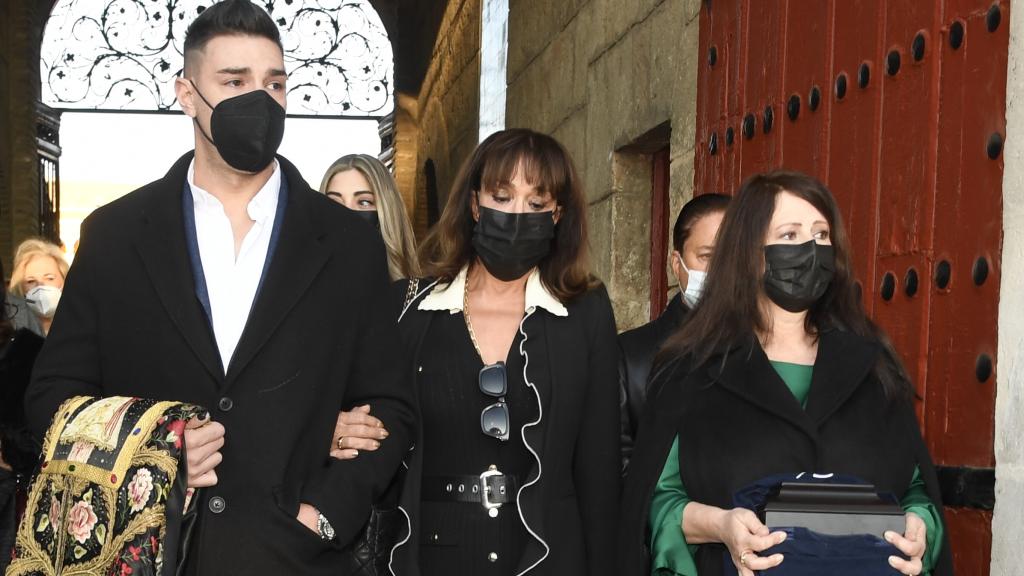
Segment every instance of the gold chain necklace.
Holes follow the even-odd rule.
[[[464,288],[463,311],[464,320],[472,343],[482,363],[487,364],[483,357],[483,355],[476,338],[472,324],[469,310],[468,273]]]

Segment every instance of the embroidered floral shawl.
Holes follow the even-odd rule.
[[[179,552],[183,518],[191,493],[186,490],[186,463],[184,459],[183,432],[187,421],[206,412],[201,408],[186,404],[125,397],[96,398],[75,397],[62,404],[46,435],[40,472],[30,488],[26,513],[19,527],[12,561],[7,576],[106,575],[172,575],[182,559]]]

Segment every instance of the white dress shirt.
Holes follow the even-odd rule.
[[[247,322],[262,275],[276,215],[281,179],[280,166],[276,163],[271,177],[247,205],[248,216],[254,223],[246,235],[236,258],[234,237],[230,221],[221,202],[216,197],[194,184],[194,161],[189,167],[187,180],[192,194],[198,247],[209,298],[213,332],[225,372]]]

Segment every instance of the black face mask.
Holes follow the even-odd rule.
[[[193,87],[206,105],[212,109],[210,136],[199,125],[200,131],[217,149],[223,159],[232,167],[242,172],[255,173],[267,167],[273,159],[283,138],[286,110],[264,90],[256,90],[221,101],[214,107],[202,96],[193,80]]]
[[[487,270],[495,277],[503,281],[511,281],[522,277],[537,265],[550,252],[555,226],[552,211],[533,213],[509,213],[480,206],[479,211],[479,219],[474,229],[472,245]]]
[[[766,294],[775,303],[789,312],[800,312],[808,309],[824,295],[834,276],[834,248],[830,245],[817,244],[814,240],[799,245],[777,244],[765,246],[765,257],[766,267],[764,281]]]
[[[378,231],[380,231],[379,215],[376,210],[355,210],[356,215],[372,226]]]

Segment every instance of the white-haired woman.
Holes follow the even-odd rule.
[[[60,248],[54,244],[40,239],[28,239],[21,243],[16,252],[13,271],[8,290],[17,297],[24,298],[30,308],[39,321],[44,337],[48,332],[62,292],[69,267]]]

